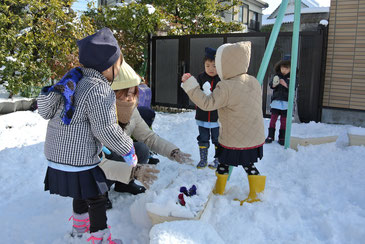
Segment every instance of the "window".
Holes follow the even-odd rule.
[[[239,14],[239,22],[244,23],[242,24],[247,24],[248,22],[248,14],[249,10],[247,5],[242,5],[241,7],[240,5]]]
[[[254,30],[259,31],[260,25],[258,13],[257,13],[253,11],[249,11],[249,17],[248,28]]]
[[[258,13],[257,13],[253,11],[249,11],[249,20],[252,21],[250,20],[257,21],[258,21]]]

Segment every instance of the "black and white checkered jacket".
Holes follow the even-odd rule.
[[[100,73],[92,69],[82,68],[83,77],[77,84],[74,95],[74,103],[75,109],[70,125],[65,125],[62,120],[64,105],[61,95],[55,92],[45,93],[41,93],[37,99],[39,114],[45,119],[49,119],[45,144],[45,155],[48,160],[58,163],[75,166],[86,166],[96,164],[100,162],[99,154],[102,148],[102,144],[114,151],[122,155],[128,153],[133,145],[133,141],[122,129],[117,122],[115,102],[115,95],[109,84],[108,80]]]

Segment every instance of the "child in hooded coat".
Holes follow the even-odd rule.
[[[257,194],[264,190],[266,177],[261,175],[254,164],[263,157],[263,145],[265,140],[262,107],[262,96],[261,87],[257,79],[247,74],[250,60],[251,46],[251,42],[239,42],[232,44],[224,44],[217,49],[215,61],[217,72],[221,80],[217,85],[210,95],[204,94],[195,78],[189,74],[184,74],[182,78],[182,87],[192,101],[202,109],[209,111],[217,109],[221,126],[219,134],[218,156],[219,164],[216,172],[217,178],[214,193],[223,194],[228,176],[229,166],[242,166],[246,172],[248,176],[250,191],[249,196],[240,203],[259,201]]]

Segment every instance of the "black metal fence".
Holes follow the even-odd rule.
[[[180,86],[182,73],[189,72],[195,76],[204,71],[204,48],[208,46],[213,48],[217,48],[224,43],[232,43],[242,41],[251,41],[252,45],[251,58],[248,74],[256,77],[271,33],[238,33],[236,34],[224,34],[153,37],[151,39],[149,66],[149,78],[152,91],[152,104],[156,105],[183,108],[194,108],[194,106]],[[314,121],[320,121],[321,109],[322,90],[324,79],[324,74],[325,58],[326,51],[323,47],[326,39],[326,31],[319,30],[312,32],[301,32],[300,37],[298,63],[298,94],[297,98],[299,119],[303,122]],[[270,114],[270,106],[272,92],[268,85],[269,81],[273,75],[273,68],[276,62],[282,59],[284,55],[291,55],[291,45],[292,33],[284,32],[279,34],[263,83],[263,112],[266,117]]]

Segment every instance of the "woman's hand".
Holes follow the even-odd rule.
[[[176,149],[171,152],[171,157],[177,162],[181,164],[192,164],[193,162],[192,158],[191,160],[191,155],[186,153],[181,152],[179,149]]]
[[[182,82],[184,82],[192,76],[190,73],[185,73],[182,77],[181,81],[182,79]]]
[[[146,165],[140,164],[142,165],[137,165],[137,166],[133,168],[132,174],[132,178],[137,180],[141,182],[148,190],[150,186],[157,178],[157,176],[156,176],[160,171],[156,169],[152,166]]]

